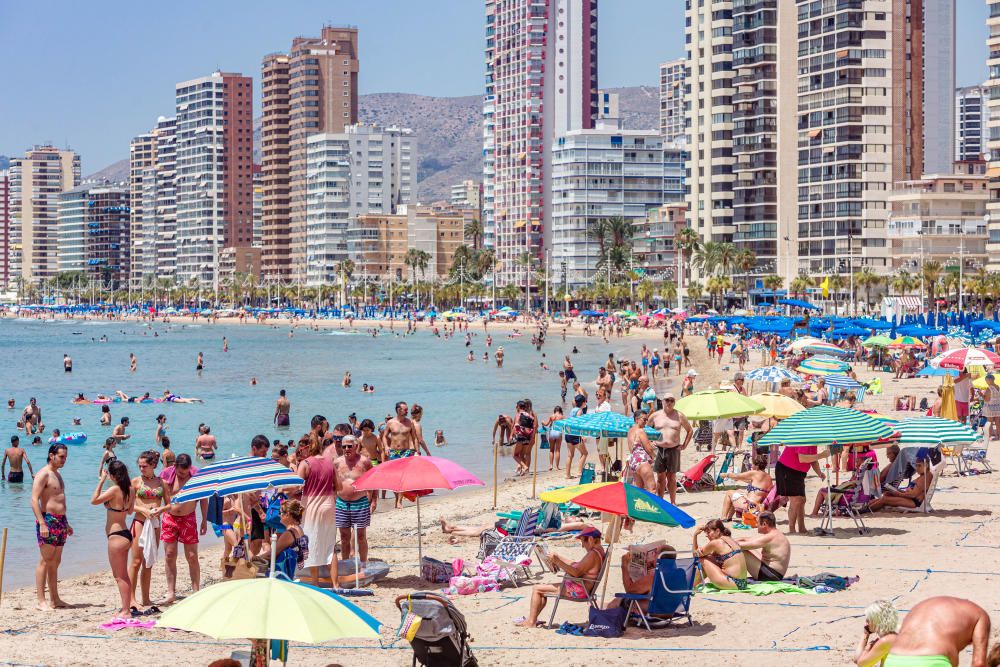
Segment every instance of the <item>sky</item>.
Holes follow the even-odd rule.
[[[177,0],[166,2],[111,0],[0,0],[0,47],[5,55],[0,71],[0,154],[17,155],[34,144],[49,143],[79,151],[85,175],[128,156],[129,139],[151,128],[159,115],[173,115],[175,83],[221,70],[254,75],[258,108],[260,59],[267,53],[287,50],[294,35],[316,35],[324,23],[359,26],[360,93],[403,92],[439,96],[474,95],[483,91],[483,4],[481,0]],[[602,0],[599,17],[599,77],[601,87],[656,85],[659,63],[684,55],[683,0]],[[957,85],[975,85],[985,79],[986,4],[981,0],[957,0]]]

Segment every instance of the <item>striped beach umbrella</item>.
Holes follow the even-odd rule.
[[[844,390],[853,390],[861,388],[863,385],[858,381],[845,375],[833,375],[825,378],[825,384],[829,387]]]
[[[850,365],[842,361],[811,358],[804,361],[795,369],[805,374],[814,375],[830,375],[845,374],[850,369]]]
[[[853,355],[854,351],[842,349],[838,346],[831,343],[822,342],[820,343],[812,343],[801,348],[805,353],[816,355],[833,355],[838,356],[849,355]]]
[[[764,409],[762,405],[750,398],[733,391],[721,390],[707,390],[694,393],[682,398],[676,402],[676,409],[690,420],[707,420],[745,416],[759,413]]]
[[[915,348],[925,348],[926,344],[918,338],[908,335],[900,336],[892,341],[888,346],[890,349]]]
[[[894,439],[898,435],[892,426],[865,413],[849,409],[827,406],[817,406],[797,413],[781,422],[758,441],[757,446],[783,445],[788,446],[824,446],[832,444],[855,445],[884,442]]]
[[[799,384],[803,381],[801,377],[785,367],[777,366],[768,366],[755,369],[746,373],[745,377],[747,380],[774,383],[779,383],[786,379]]]
[[[867,347],[887,347],[892,343],[892,339],[885,335],[880,334],[869,337],[862,342],[862,346]]]
[[[552,425],[557,429],[574,436],[600,437],[625,437],[635,424],[633,419],[623,414],[611,411],[584,414],[557,421]],[[644,429],[648,437],[655,439],[660,438],[660,432],[648,426]]]
[[[810,337],[806,336],[806,337],[799,338],[789,343],[788,348],[789,350],[798,351],[809,345],[816,343],[821,343],[826,344],[824,340],[814,337]]]
[[[931,416],[917,417],[898,422],[895,427],[900,435],[899,444],[909,446],[969,445],[977,442],[978,436],[970,427],[957,421]]]
[[[271,488],[277,488],[304,485],[304,480],[284,466],[268,458],[256,457],[241,457],[227,460],[202,468],[192,476],[172,499],[172,503],[181,503],[209,498],[214,495],[221,497]]]
[[[935,368],[948,368],[961,370],[973,366],[992,367],[1000,365],[1000,355],[984,349],[975,347],[968,347],[945,352],[932,359],[930,363]]]
[[[622,482],[604,484],[584,485],[575,488],[580,490],[569,497],[558,490],[542,493],[539,499],[545,502],[572,502],[586,508],[615,515],[668,526],[694,527],[696,521],[683,510],[642,488]]]

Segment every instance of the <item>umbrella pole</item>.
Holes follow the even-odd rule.
[[[276,577],[275,564],[276,566],[276,555],[277,533],[272,531],[270,543],[270,566],[269,575],[272,579]]]
[[[612,523],[611,530],[611,537],[607,551],[605,555],[605,562],[608,563],[611,557],[611,553],[614,545],[618,539],[618,535],[622,517],[616,516]],[[604,576],[602,585],[601,600],[600,606],[604,608],[606,592],[609,576],[608,575],[609,567],[605,566],[603,569]]]
[[[497,506],[498,490],[498,457],[499,445],[494,441],[493,454],[493,505],[492,509],[495,510]]]
[[[538,444],[538,437],[536,432],[533,442],[532,449],[532,462],[533,470],[532,491],[531,498],[536,499],[537,473],[537,466],[538,452],[537,448]]]
[[[416,500],[418,531],[418,571],[419,573],[422,561],[422,530],[421,525],[420,502],[420,495],[417,495]]]

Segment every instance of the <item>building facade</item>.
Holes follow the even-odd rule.
[[[9,170],[0,168],[0,288],[6,289],[10,283],[10,253],[11,249],[10,236],[11,231],[10,198],[10,185]]]
[[[145,178],[155,179],[155,164],[156,140],[152,133],[148,132],[137,136],[131,140],[129,148],[129,169],[130,211],[129,240],[130,274],[129,279],[132,286],[139,287],[142,282],[145,267],[143,256],[145,242],[143,228],[145,215],[143,197]]]
[[[130,276],[129,266],[130,188],[126,183],[83,183],[59,195],[58,214],[59,273],[78,272],[86,276],[84,284],[95,283],[108,290],[118,290],[128,287]]]
[[[176,87],[176,191],[177,205],[176,238],[176,278],[181,282],[196,281],[205,286],[218,286],[218,264],[221,250],[227,247],[248,247],[252,245],[253,219],[252,165],[253,161],[253,80],[240,74],[216,72],[211,75],[179,83]]]
[[[468,207],[478,211],[482,206],[481,194],[482,186],[481,182],[473,180],[465,180],[460,183],[456,184],[451,187],[449,202],[452,206]]]
[[[906,270],[919,277],[924,262],[934,260],[942,264],[946,272],[962,273],[968,275],[987,265],[987,224],[984,218],[989,197],[989,186],[985,171],[985,163],[981,161],[956,162],[954,172],[946,174],[928,174],[917,180],[897,183],[889,198],[892,209],[888,230],[892,251],[893,271]]]
[[[306,273],[308,224],[307,141],[312,134],[338,134],[358,122],[358,29],[353,27],[324,26],[319,37],[298,37],[293,40],[289,53],[266,55],[262,65],[262,185],[263,189],[262,236],[262,269],[266,277],[273,280],[288,280]]]
[[[551,231],[545,226],[551,218],[551,148],[555,138],[575,129],[591,129],[598,114],[597,75],[597,0],[486,0],[486,86],[484,100],[484,222],[486,242],[496,248],[498,260],[497,281],[503,284],[518,281],[521,258],[525,252],[540,260],[551,239]]]
[[[143,285],[150,286],[156,280],[174,281],[176,265],[176,219],[177,208],[176,185],[176,118],[160,117],[152,130],[133,139],[130,148],[130,203],[131,212],[129,239],[130,279],[133,289]]]
[[[10,168],[10,213],[11,281],[21,277],[26,283],[39,284],[56,276],[59,270],[58,255],[58,228],[59,194],[77,186],[80,181],[80,158],[74,151],[57,149],[51,146],[38,146],[25,153],[24,157],[12,160]]]
[[[597,279],[608,279],[606,272],[598,274],[599,247],[590,232],[602,220],[619,217],[633,225],[645,220],[648,209],[656,208],[665,203],[682,201],[684,196],[683,152],[674,147],[664,148],[662,137],[655,131],[622,130],[618,123],[600,121],[596,129],[571,131],[558,138],[553,148],[552,225],[551,260],[554,265],[565,266],[568,284],[572,286],[586,285]]]
[[[922,25],[923,99],[923,162],[921,174],[949,173],[956,158],[954,150],[955,107],[943,101],[950,99],[955,89],[955,56],[956,0],[919,0],[923,17]]]
[[[415,142],[410,129],[380,128],[368,125],[348,126],[344,133],[327,133],[311,135],[307,142],[307,199],[306,236],[307,259],[301,275],[293,274],[293,280],[305,280],[309,285],[339,282],[338,263],[349,258],[347,232],[359,215],[394,214],[400,205],[408,203],[414,198],[415,178]]]
[[[957,161],[983,160],[987,151],[986,144],[988,120],[989,116],[987,90],[983,85],[957,88],[955,95],[955,117],[954,150]]]
[[[645,276],[658,281],[672,281],[679,286],[681,282],[680,259],[676,242],[679,231],[686,226],[686,203],[671,203],[647,210],[645,218],[637,221],[634,226],[635,234],[633,244],[636,268],[641,270]]]
[[[988,79],[984,85],[988,116],[985,139],[989,163],[987,172],[990,194],[987,210],[987,250],[989,257],[988,270],[993,271],[1000,271],[1000,1],[988,0],[989,13],[987,20],[988,35],[987,42],[988,60],[987,58]]]
[[[659,99],[659,120],[660,134],[667,143],[686,141],[685,116],[685,78],[686,64],[685,59],[681,58],[660,64],[659,69],[660,76]]]

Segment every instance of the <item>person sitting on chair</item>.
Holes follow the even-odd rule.
[[[933,483],[934,475],[930,468],[927,455],[917,458],[915,465],[918,476],[909,485],[905,490],[900,491],[888,485],[883,488],[883,495],[875,500],[867,504],[862,508],[861,512],[874,512],[886,507],[919,508],[925,499],[926,493]]]
[[[587,580],[586,584],[570,580],[566,581],[564,586],[553,584],[537,584],[532,587],[528,617],[518,625],[532,629],[538,626],[538,617],[546,603],[546,595],[558,595],[561,590],[565,598],[579,601],[588,599],[601,572],[604,559],[606,555],[601,542],[601,533],[596,527],[589,527],[577,535],[586,554],[580,561],[571,562],[555,553],[549,555],[547,562],[552,568],[562,570],[568,576]]]
[[[732,491],[724,496],[722,509],[723,521],[731,521],[736,513],[741,515],[746,512],[755,510],[766,497],[774,483],[767,471],[768,457],[764,455],[758,455],[753,458],[752,469],[746,472],[738,473],[725,473],[720,476],[724,479],[728,479],[747,483],[745,490]]]
[[[757,535],[749,538],[736,538],[737,543],[743,551],[748,572],[756,581],[781,581],[787,571],[791,554],[791,546],[785,535],[776,528],[776,522],[774,514],[770,512],[761,512],[757,520]],[[754,554],[753,549],[761,549],[760,555]]]
[[[635,595],[649,595],[652,590],[656,574],[655,561],[652,568],[647,562],[646,575],[633,579],[630,572],[631,553],[627,552],[621,556],[622,585],[624,593]],[[663,558],[676,559],[677,552],[672,546],[666,545],[659,552],[657,559]],[[607,605],[607,609],[618,607],[623,604],[623,599],[616,598]],[[646,611],[648,604],[648,600],[643,600],[639,602],[641,610]]]

